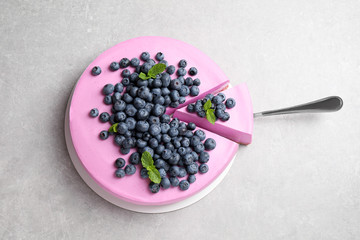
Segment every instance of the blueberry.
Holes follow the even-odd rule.
[[[199,162],[202,163],[207,163],[209,161],[209,157],[210,157],[208,152],[201,152],[199,156]]]
[[[172,81],[171,79],[170,85],[170,89],[175,90],[180,90],[182,85],[180,80],[178,79],[173,79]]]
[[[185,156],[186,152],[186,148],[182,147],[179,147],[178,150],[178,154],[181,156]]]
[[[146,88],[149,84],[149,80],[151,79],[147,80],[138,79],[136,82],[136,86],[140,87],[145,86]]]
[[[154,149],[157,147],[158,147],[159,144],[157,139],[155,138],[151,138],[148,142],[149,147],[150,147]]]
[[[146,75],[148,72],[152,67],[152,65],[150,63],[146,62],[142,65],[141,64],[141,69],[140,67],[141,72],[145,73]]]
[[[131,83],[130,82],[129,78],[125,77],[126,78],[123,78],[121,82],[123,85],[123,86],[127,86]]]
[[[164,54],[162,52],[158,52],[155,57],[156,60],[160,61],[164,59]]]
[[[120,67],[119,63],[117,62],[112,62],[109,67],[111,69],[109,70],[115,71],[119,69]]]
[[[197,114],[199,117],[204,118],[206,117],[206,112],[203,110],[199,111],[198,110]]]
[[[139,80],[139,74],[135,72],[133,72],[133,74],[132,72],[129,78],[131,83],[132,82],[137,82],[135,81]]]
[[[148,174],[148,172],[146,168],[142,168],[140,171],[140,174],[141,178],[145,179],[149,177]]]
[[[123,112],[117,112],[115,115],[115,120],[116,122],[120,122],[125,121],[126,117],[126,114]]]
[[[220,110],[225,111],[226,109],[226,105],[223,103],[219,103],[221,104],[216,105],[216,110]]]
[[[223,103],[226,99],[226,97],[224,93],[218,93],[218,97],[219,95],[222,99],[222,101]]]
[[[153,103],[156,104],[164,105],[165,101],[164,97],[160,96],[158,96],[153,99]]]
[[[184,157],[183,156],[183,161],[185,165],[189,165],[192,164],[194,159],[193,160],[193,155],[190,153],[186,153]]]
[[[193,84],[193,79],[190,77],[189,77],[185,79],[185,85],[190,86],[194,85]]]
[[[170,123],[170,127],[173,127],[178,128],[179,126],[179,122],[178,118],[174,118]]]
[[[188,190],[190,185],[190,183],[186,180],[181,180],[179,184],[180,189],[183,191]]]
[[[147,143],[147,142],[141,139],[137,139],[136,141],[136,145],[138,148],[142,148],[146,147]]]
[[[137,111],[137,110],[132,104],[128,104],[125,109],[125,112],[127,116],[131,116],[131,117],[135,116],[135,115]]]
[[[171,184],[173,187],[177,187],[179,184],[180,180],[176,177],[170,177],[169,179]]]
[[[167,176],[166,172],[164,168],[159,168],[158,170],[160,174],[160,177],[163,178]],[[164,164],[165,166],[165,163]]]
[[[131,154],[129,158],[129,162],[134,165],[136,165],[140,163],[141,156],[140,155],[138,152],[135,152]]]
[[[197,129],[199,130],[196,130],[194,134],[199,137],[201,141],[205,140],[206,136],[205,132],[203,130]]]
[[[166,123],[161,123],[160,125],[161,129],[161,133],[164,134],[165,134],[169,131],[170,127],[170,125]]]
[[[160,118],[160,122],[163,123],[169,123],[170,121],[170,116],[166,114],[163,114]]]
[[[198,144],[194,147],[194,151],[197,153],[200,153],[204,151],[205,149],[204,145],[202,144],[204,143],[200,143]]]
[[[151,67],[155,65],[157,63],[152,59],[147,59],[149,60],[145,61],[151,65]]]
[[[186,102],[186,98],[182,96],[183,97],[180,97],[178,101],[180,105],[181,104],[184,104]]]
[[[150,125],[155,124],[160,124],[160,120],[159,117],[151,116],[150,116],[148,120],[149,124],[152,124]]]
[[[173,138],[174,137],[178,135],[179,133],[178,129],[174,127],[173,127],[169,129],[168,134],[169,136]]]
[[[147,52],[143,52],[143,54],[142,52],[140,56],[141,60],[146,61],[150,58],[150,54]]]
[[[145,109],[139,109],[136,114],[136,118],[139,120],[144,120],[148,119],[149,115],[149,112]]]
[[[228,121],[230,118],[230,116],[228,112],[224,112],[224,113],[221,117],[220,119],[223,121]]]
[[[180,96],[188,96],[190,94],[190,90],[188,86],[184,85],[182,85],[179,91]]]
[[[175,73],[175,66],[171,65],[166,68],[166,72],[171,75]]]
[[[91,108],[89,115],[92,117],[97,117],[99,114],[99,112],[97,108],[93,108],[92,110]]]
[[[91,71],[91,73],[93,76],[97,76],[97,75],[101,74],[101,68],[98,66],[94,66]]]
[[[125,68],[129,66],[130,64],[130,60],[127,58],[122,58],[119,63],[120,67],[121,68]]]
[[[125,140],[125,137],[122,135],[117,135],[114,137],[114,141],[116,145],[121,146],[123,141]]]
[[[215,149],[216,145],[216,141],[214,139],[210,138],[208,138],[204,143],[205,150],[211,150]]]
[[[164,106],[163,106],[159,104],[155,104],[155,105],[152,111],[153,115],[158,116],[162,115],[165,111],[165,110]]]
[[[121,93],[119,92],[114,92],[112,96],[112,102],[115,103],[116,101],[120,101],[122,97]]]
[[[178,101],[180,97],[180,95],[178,91],[176,90],[172,90],[170,94],[170,97],[173,102],[176,101]]]
[[[160,135],[161,130],[160,126],[157,124],[152,124],[149,128],[149,133],[154,136],[158,135],[159,133]]]
[[[177,165],[181,157],[180,156],[178,153],[173,153],[169,160],[168,161],[169,164],[173,165]]]
[[[168,62],[165,60],[161,60],[159,63],[165,64],[167,68],[168,65]]]
[[[150,133],[146,131],[148,131],[148,128],[143,134],[142,139],[145,141],[149,141],[151,137]]]
[[[195,182],[196,180],[196,176],[192,174],[188,176],[187,181],[191,184]]]
[[[170,85],[171,79],[169,74],[165,72],[161,73],[161,74],[160,78],[162,82],[162,87],[168,87]]]
[[[126,106],[126,103],[124,101],[120,100],[120,101],[115,102],[113,106],[114,110],[117,111],[121,111],[125,110]]]
[[[123,142],[122,141],[122,145],[121,147],[125,149],[130,149],[132,146],[133,148],[134,142],[132,138],[125,138]]]
[[[226,108],[230,109],[234,107],[236,104],[235,99],[231,98],[228,98],[225,103],[226,107]]]
[[[187,61],[184,59],[183,59],[179,61],[178,66],[181,68],[185,68],[187,65]]]
[[[101,122],[108,122],[110,117],[109,113],[105,112],[101,113],[99,117]]]
[[[222,119],[224,116],[224,112],[225,114],[224,109],[223,111],[220,107],[220,109],[216,109],[215,112],[215,116],[218,118]]]
[[[197,70],[195,67],[191,67],[188,72],[190,74],[188,75],[195,76],[196,75],[198,71]]]
[[[160,183],[162,188],[165,189],[166,189],[170,188],[171,184],[169,179],[166,177],[165,177],[161,179],[161,183]]]
[[[128,69],[124,69],[121,73],[121,76],[124,78],[129,78],[131,74],[131,73]]]
[[[186,106],[188,107],[186,108],[188,112],[192,113],[195,112],[195,104],[192,103]]]
[[[138,90],[137,94],[138,96],[139,97],[143,99],[146,99],[148,94],[150,94],[150,90],[149,88],[145,86],[141,86]]]
[[[195,134],[192,138],[191,136],[190,142],[190,146],[194,147],[201,142],[200,138],[196,135]]]
[[[198,87],[195,85],[191,87],[190,90],[190,96],[195,96],[199,95],[199,91],[200,92]]]
[[[195,151],[191,151],[191,153],[190,153],[193,157],[193,161],[195,162],[199,160],[199,156]]]
[[[169,106],[171,102],[171,99],[169,95],[166,95],[164,98],[165,102],[164,100],[164,106]]]
[[[145,109],[149,112],[151,112],[154,106],[154,104],[150,103],[146,103],[145,107],[143,108]]]
[[[178,177],[180,177],[181,178],[186,176],[187,174],[186,169],[184,167],[180,167],[179,169],[179,173]]]
[[[121,154],[125,155],[129,153],[130,152],[130,148],[126,148],[122,147],[120,149]]]
[[[161,153],[161,157],[165,160],[170,159],[171,155],[172,155],[172,151],[169,149],[163,149],[165,150]]]
[[[137,96],[134,100],[133,104],[135,108],[140,109],[145,107],[146,103],[144,100],[138,97]]]
[[[131,89],[130,89],[128,94],[133,98],[135,98],[137,96],[138,90],[139,88],[136,86],[132,86]]]
[[[128,130],[134,130],[136,125],[136,120],[134,118],[130,117],[129,117],[125,119],[125,122],[128,128]]]
[[[164,145],[160,144],[162,145],[160,145],[157,147],[155,149],[156,154],[159,154],[160,155],[165,149]]]
[[[115,84],[114,88],[114,92],[116,92],[121,93],[123,91],[124,87],[122,83],[118,83],[116,84]]]
[[[205,163],[201,164],[199,167],[199,171],[200,173],[204,173],[208,172],[209,168],[207,164]]]
[[[137,65],[139,66],[135,67],[135,72],[139,74],[141,73],[141,65]]]
[[[189,147],[190,145],[190,140],[187,138],[183,138],[185,139],[181,140],[181,145],[184,147]]]
[[[109,135],[108,131],[101,131],[100,134],[100,138],[103,140],[107,139]]]
[[[139,151],[141,154],[146,151],[147,152],[152,156],[154,155],[154,150],[148,146],[144,147],[143,149],[139,149]]]
[[[137,58],[132,58],[130,62],[130,64],[132,67],[136,67],[139,66],[140,62],[141,61]]]
[[[118,168],[115,172],[115,176],[119,178],[121,178],[125,177],[125,173],[124,169],[120,168]]]
[[[192,139],[190,138],[193,137],[193,132],[190,130],[186,130],[184,134],[184,136],[188,138],[188,139]]]
[[[196,124],[192,122],[189,122],[187,125],[187,129],[191,130],[195,130],[196,126]]]
[[[138,121],[136,124],[136,130],[140,132],[147,132],[149,128],[149,123],[145,121]]]
[[[222,101],[222,97],[218,95],[216,96],[211,100],[213,104],[214,103],[216,105],[221,103]]]
[[[193,85],[198,86],[200,86],[201,82],[200,79],[196,78],[195,80],[194,78]]]
[[[156,193],[159,192],[160,188],[160,185],[156,183],[152,182],[149,183],[149,188],[152,193]]]
[[[177,72],[176,72],[178,76],[185,76],[186,74],[186,70],[185,69],[180,67],[181,68],[178,68]]]
[[[177,108],[179,105],[179,101],[173,101],[175,102],[172,102],[168,105],[172,108]]]
[[[112,94],[114,91],[114,85],[110,84],[107,84],[103,87],[102,92],[105,96],[106,95]]]
[[[160,159],[159,159],[155,161],[154,164],[157,169],[161,169],[164,168],[164,167],[166,163],[164,160]]]
[[[116,159],[115,163],[115,167],[119,168],[123,168],[125,165],[125,160],[123,158],[119,158],[117,159]]]
[[[157,78],[156,78],[153,80],[152,87],[155,88],[161,88],[162,86],[162,82],[160,77],[159,77]],[[160,93],[161,93],[161,89],[160,89]]]

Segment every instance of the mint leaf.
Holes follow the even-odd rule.
[[[155,78],[156,76],[157,75],[161,73],[166,69],[166,65],[161,63],[157,63],[159,64],[154,65],[149,71],[147,75],[150,77]]]
[[[205,103],[203,107],[205,111],[206,111],[211,108],[212,104],[210,99],[208,99],[206,103]]]
[[[211,124],[215,124],[216,118],[214,113],[214,109],[210,109],[206,110],[206,118]]]
[[[154,162],[152,158],[150,153],[146,151],[144,153],[143,151],[141,158],[141,162],[143,167],[146,168],[153,166]]]
[[[117,129],[118,123],[113,124],[109,129],[108,132],[117,132]]]
[[[149,79],[151,77],[147,77],[146,74],[145,75],[142,71],[139,75],[139,78],[143,80]]]
[[[160,183],[161,181],[161,177],[159,172],[156,168],[156,167],[152,165],[153,166],[151,166],[147,168],[148,172],[149,179],[153,182],[156,183]]]

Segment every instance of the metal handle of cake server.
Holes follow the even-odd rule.
[[[303,104],[291,107],[274,110],[266,111],[255,113],[254,114],[254,118],[261,117],[269,116],[286,114],[301,113],[313,113],[328,112],[332,112],[337,111],[341,109],[343,105],[343,101],[340,97],[336,96],[330,96],[318,100]]]

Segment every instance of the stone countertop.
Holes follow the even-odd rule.
[[[3,1],[0,10],[0,69],[0,107],[1,111],[0,162],[0,239],[214,239],[360,239],[360,97],[360,5],[358,1],[273,1],[230,0],[223,4],[218,1],[99,1],[66,1],[57,2],[39,1]],[[101,52],[121,41],[144,35],[167,36],[188,42],[203,51],[219,64],[234,85],[245,81],[250,89],[255,111],[285,107],[332,95],[340,95],[344,101],[344,109],[335,113],[270,117],[255,120],[253,144],[239,148],[237,157],[229,173],[221,184],[202,200],[182,210],[163,214],[140,214],[121,209],[100,198],[83,181],[74,169],[65,146],[63,122],[66,104],[71,90],[85,67]]]

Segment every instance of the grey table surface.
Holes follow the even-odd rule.
[[[255,1],[251,0],[215,1],[68,1],[3,1],[0,5],[0,107],[1,111],[0,126],[0,239],[263,239],[360,239],[360,97],[360,1],[311,0],[299,1]],[[82,180],[72,165],[65,145],[63,124],[66,103],[72,88],[86,66],[101,52],[121,41],[144,35],[168,36],[190,43],[203,51],[219,64],[234,85],[245,81],[250,89],[255,111],[289,106],[331,95],[339,95],[345,100],[342,111],[327,114],[282,116],[255,120],[253,144],[239,148],[237,157],[229,173],[221,184],[202,200],[182,210],[164,214],[143,214],[131,212],[112,205],[95,194]]]

